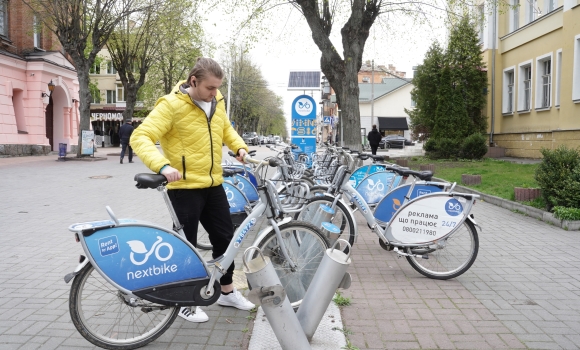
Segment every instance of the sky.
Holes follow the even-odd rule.
[[[303,93],[298,91],[286,91],[290,70],[320,70],[320,52],[314,43],[310,30],[304,18],[296,9],[289,5],[283,5],[270,10],[272,14],[259,23],[268,29],[264,31],[257,25],[236,32],[237,24],[248,17],[240,10],[231,15],[224,14],[223,10],[216,8],[205,13],[203,24],[206,36],[211,39],[216,51],[212,53],[218,62],[223,49],[229,41],[244,45],[243,35],[251,32],[258,38],[250,44],[249,54],[254,62],[259,66],[272,91],[284,99],[284,111],[289,126],[291,115],[291,104],[294,98]],[[371,33],[366,43],[362,61],[374,59],[375,65],[384,65],[393,64],[397,70],[407,72],[407,77],[412,78],[412,67],[421,63],[428,48],[434,40],[444,41],[446,36],[443,21],[433,17],[428,25],[416,25],[409,18],[382,14],[371,29]],[[339,31],[345,21],[341,21],[334,25],[331,40],[339,53],[343,53]],[[315,100],[320,100],[320,91],[312,93]]]

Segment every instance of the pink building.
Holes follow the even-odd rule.
[[[60,142],[67,144],[67,152],[75,151],[78,139],[79,112],[78,105],[78,94],[79,86],[75,68],[67,58],[58,41],[51,32],[36,25],[35,17],[21,0],[0,0],[0,156],[15,156],[47,154],[51,151],[58,151]]]

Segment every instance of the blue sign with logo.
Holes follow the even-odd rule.
[[[323,124],[326,125],[331,125],[332,123],[332,117],[330,116],[324,116],[323,119]]]
[[[292,122],[291,131],[292,143],[298,146],[300,148],[292,150],[296,157],[299,153],[305,153],[308,157],[307,166],[310,167],[311,163],[312,153],[316,153],[316,104],[313,98],[307,95],[300,95],[293,100],[292,107]]]
[[[377,220],[383,223],[388,223],[398,209],[402,207],[406,196],[409,191],[410,183],[396,188],[387,194],[380,202],[375,209],[374,216]],[[415,186],[410,196],[411,200],[422,195],[431,193],[442,192],[440,187],[433,185],[422,185],[420,184]]]
[[[226,195],[229,205],[230,209],[230,213],[240,213],[245,211],[245,204],[249,204],[241,190],[229,182],[224,182],[222,185],[225,191]],[[235,180],[231,179],[229,180],[232,182]]]
[[[447,201],[445,205],[445,209],[448,215],[452,216],[456,216],[460,215],[463,211],[463,208],[461,204],[457,199],[453,198]]]
[[[182,280],[202,278],[207,278],[207,272],[200,259],[190,247],[180,239],[169,233],[152,227],[135,225],[130,226],[102,229],[89,236],[84,238],[87,246],[92,257],[102,271],[117,284],[129,290],[134,290]]]

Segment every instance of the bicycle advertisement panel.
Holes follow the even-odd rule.
[[[439,239],[447,235],[457,229],[464,221],[471,208],[472,201],[459,196],[453,197],[447,194],[420,197],[408,204],[398,212],[391,222],[388,229],[394,239],[403,243],[428,243]]]
[[[292,143],[298,146],[300,148],[292,150],[292,152],[297,160],[300,153],[306,153],[308,157],[306,165],[310,169],[312,162],[312,154],[316,152],[316,103],[312,97],[307,95],[300,95],[293,100],[292,107],[292,122],[291,131]]]

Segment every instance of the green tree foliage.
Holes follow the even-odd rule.
[[[410,126],[416,139],[421,135],[429,134],[433,130],[434,118],[438,104],[438,99],[432,97],[437,95],[439,84],[441,67],[443,66],[443,58],[444,54],[443,50],[438,42],[434,42],[426,53],[425,58],[422,64],[418,66],[414,74],[413,81],[414,88],[411,92],[411,96],[415,104],[415,108],[410,110],[405,109],[406,113],[410,116],[411,124]]]
[[[475,25],[469,16],[463,16],[451,30],[447,49],[443,52],[437,42],[433,43],[424,60],[413,80],[414,88],[412,92],[412,97],[416,103],[416,109],[407,111],[411,119],[411,126],[415,135],[422,133],[430,135],[434,140],[429,145],[428,153],[433,157],[453,158],[458,157],[481,158],[480,154],[485,145],[485,138],[478,136],[473,136],[469,143],[474,150],[461,149],[460,145],[465,144],[464,140],[474,134],[480,135],[486,132],[487,126],[487,120],[482,112],[486,103],[487,76],[485,72],[485,65],[482,58],[479,40]],[[455,150],[451,149],[451,145],[456,145]]]
[[[160,40],[155,43],[156,49],[152,64],[147,74],[147,79],[140,90],[141,91],[145,107],[152,108],[159,97],[170,93],[174,86],[181,80],[185,80],[189,72],[195,64],[197,57],[202,56],[204,32],[197,20],[202,15],[197,13],[202,4],[202,0],[169,0],[163,9],[159,8],[159,17],[154,29],[159,33]]]
[[[226,70],[231,72],[231,98],[229,115],[231,120],[235,122],[238,132],[254,131],[265,135],[272,134],[286,136],[286,122],[283,111],[283,100],[268,88],[268,84],[257,65],[252,60],[242,47],[232,46],[226,59]],[[230,98],[227,94],[228,86],[228,76],[226,76],[220,89],[226,98]]]

